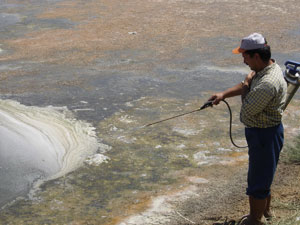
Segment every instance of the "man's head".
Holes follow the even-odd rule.
[[[240,47],[235,48],[232,52],[236,54],[242,53],[242,55],[244,59],[244,63],[248,65],[251,69],[257,72],[259,71],[266,66],[269,62],[271,58],[271,50],[269,45],[267,45],[267,41],[266,40],[261,34],[257,33],[254,33],[242,39]]]

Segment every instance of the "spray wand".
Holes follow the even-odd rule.
[[[169,120],[179,117],[196,112],[200,111],[208,107],[212,107],[213,105],[213,100],[210,100],[205,103],[204,104],[204,105],[199,108],[192,111],[191,111],[181,114],[168,118],[162,120],[147,124],[148,125],[142,126],[144,127],[148,127],[153,125],[156,124]],[[227,101],[223,100],[222,100],[227,106],[229,111],[230,117],[229,135],[230,137],[231,142],[235,147],[240,148],[246,148],[249,146],[240,146],[234,143],[232,136],[232,112],[230,107]]]
[[[189,114],[200,111],[210,106],[211,108],[213,104],[213,101],[211,100],[209,101],[207,101],[204,105],[199,108],[192,111],[191,111],[181,114],[168,118],[158,121],[151,123],[148,124],[143,127],[146,127],[151,126],[155,124],[156,124],[169,120],[179,117]]]

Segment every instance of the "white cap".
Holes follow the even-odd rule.
[[[262,48],[266,46],[266,41],[264,37],[260,34],[258,33],[254,33],[242,39],[241,44],[241,46],[236,48],[231,51],[235,54],[237,54],[242,53],[248,50],[258,49]]]

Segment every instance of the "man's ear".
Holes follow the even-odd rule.
[[[259,54],[257,53],[255,53],[254,56],[256,60],[261,60],[261,58]]]

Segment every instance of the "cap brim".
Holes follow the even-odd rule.
[[[245,52],[246,50],[239,47],[238,47],[232,50],[233,55],[234,54],[239,54]]]

